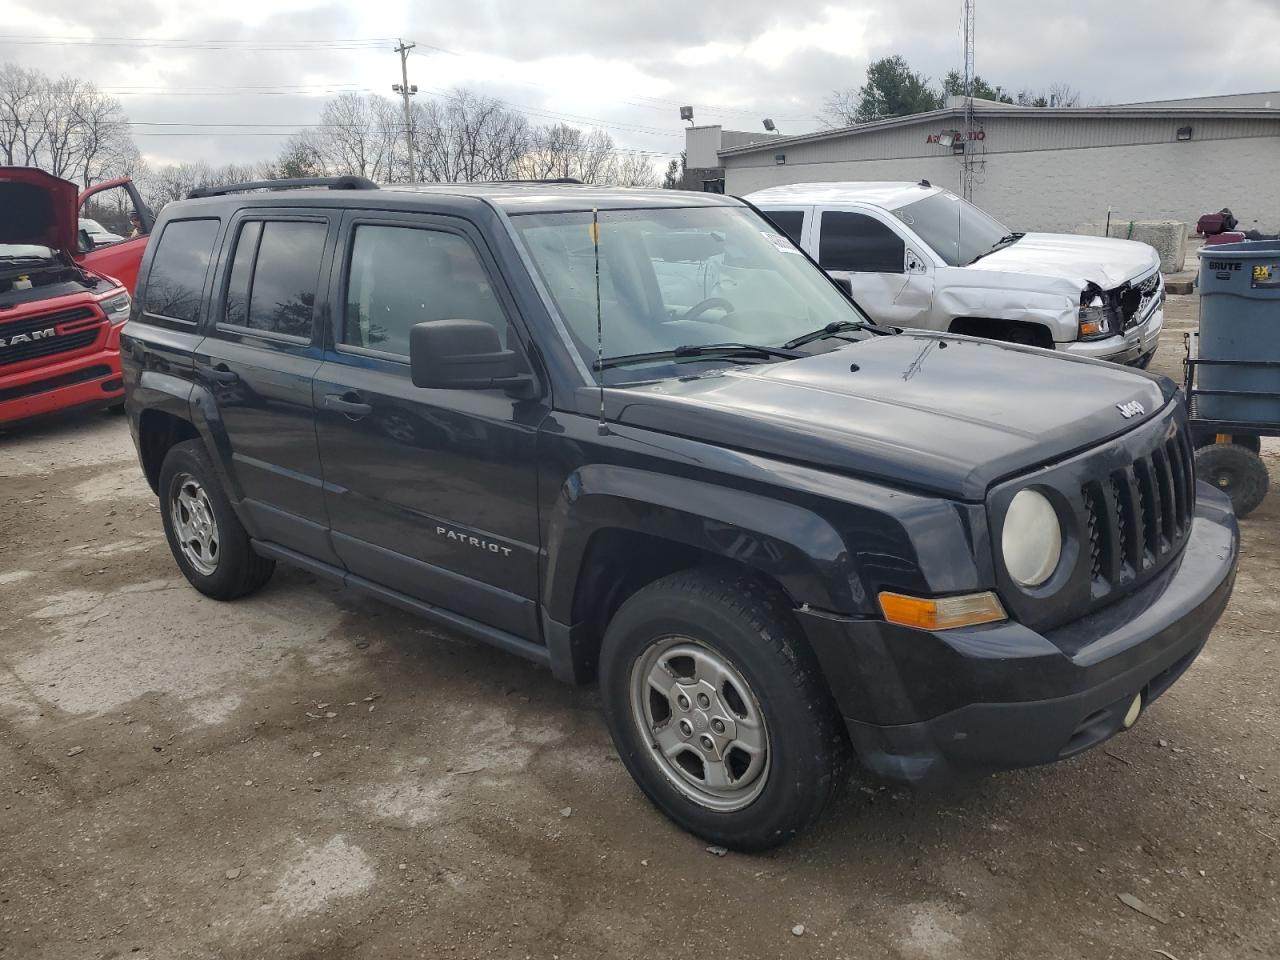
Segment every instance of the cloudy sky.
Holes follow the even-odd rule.
[[[538,123],[558,120],[607,129],[620,145],[661,156],[677,154],[683,143],[678,105],[693,103],[697,121],[753,130],[768,115],[785,134],[816,129],[815,114],[832,88],[860,85],[869,59],[900,52],[918,69],[936,78],[961,64],[961,0],[870,0],[833,4],[803,0],[735,0],[717,3],[676,0],[437,0],[413,3],[137,0],[0,0],[0,60],[91,79],[125,103],[139,145],[151,162],[203,159],[215,163],[269,158],[287,134],[315,121],[325,96],[349,89],[388,94],[400,71],[393,38],[416,42],[409,75],[424,96],[461,85],[500,99]],[[977,66],[984,79],[1015,89],[1065,81],[1081,90],[1087,102],[1106,103],[1280,88],[1280,0],[1076,0],[1055,6],[1018,0],[978,0]]]

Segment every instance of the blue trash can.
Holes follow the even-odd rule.
[[[1280,240],[1204,246],[1198,251],[1200,304],[1199,359],[1209,361],[1198,366],[1196,378],[1199,390],[1243,391],[1251,396],[1200,394],[1197,399],[1200,419],[1256,424],[1260,426],[1280,426],[1280,367],[1238,365],[1230,361],[1269,362],[1280,364]],[[1211,361],[1228,361],[1220,365]]]

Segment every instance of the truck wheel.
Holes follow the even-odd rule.
[[[814,659],[790,613],[786,600],[750,577],[733,573],[695,570],[673,574],[644,587],[623,604],[607,628],[601,652],[600,681],[607,722],[623,762],[646,795],[678,825],[714,843],[746,852],[766,849],[787,841],[816,820],[843,777],[848,750],[845,734]]]
[[[1238,517],[1245,517],[1260,505],[1268,490],[1269,478],[1266,466],[1257,453],[1235,443],[1225,444],[1214,444],[1198,449],[1195,453],[1196,469],[1198,478],[1220,489],[1230,497],[1235,512]]]
[[[194,439],[177,444],[169,450],[162,464],[159,476],[162,522],[171,551],[187,580],[200,592],[215,599],[230,600],[256,591],[268,581],[274,571],[274,561],[260,556],[253,551],[248,535],[239,521],[217,479],[202,441]]]

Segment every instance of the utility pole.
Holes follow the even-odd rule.
[[[393,91],[402,94],[408,166],[409,182],[416,183],[416,178],[410,97],[416,94],[418,89],[416,85],[411,86],[408,82],[407,71],[407,55],[417,44],[405,44],[402,39],[395,51],[400,54],[402,73],[402,83],[392,87]]]
[[[975,40],[976,0],[965,0],[964,7],[963,33],[964,37],[964,74],[963,78],[965,103],[964,112],[965,129],[962,135],[964,150],[962,157],[962,196],[967,200],[972,201],[974,187],[976,162],[971,153],[975,145],[969,138],[976,125],[976,118],[973,89],[975,76]]]

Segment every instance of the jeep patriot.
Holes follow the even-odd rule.
[[[1169,380],[1099,362],[947,333],[897,332],[874,325],[838,284],[748,205],[726,196],[547,183],[382,187],[353,177],[218,188],[165,207],[148,248],[122,350],[129,422],[177,564],[196,590],[227,601],[263,587],[277,562],[293,563],[545,666],[564,681],[599,683],[606,720],[622,760],[650,800],[685,829],[733,849],[758,850],[783,842],[815,821],[853,758],[882,776],[918,783],[963,770],[1009,768],[1064,760],[1128,728],[1194,661],[1229,598],[1237,562],[1238,529],[1226,497],[1195,480],[1184,402]]]

